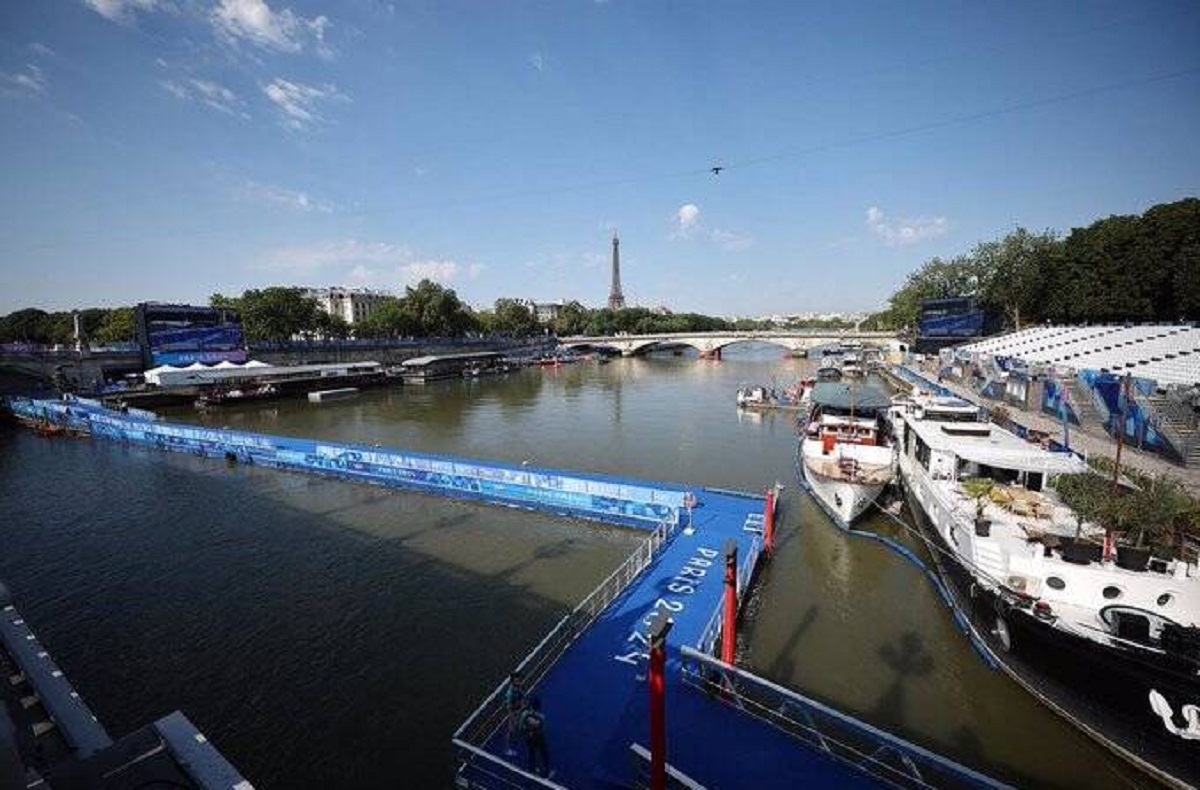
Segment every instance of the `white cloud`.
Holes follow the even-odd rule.
[[[539,73],[544,71],[545,67],[545,59],[541,52],[534,52],[529,55],[528,60],[529,64]]]
[[[212,81],[196,79],[162,80],[159,85],[178,99],[195,101],[225,114],[247,116],[243,109],[244,103],[233,91],[218,83]]]
[[[28,49],[35,55],[42,57],[54,57],[57,53],[53,49],[39,42],[32,42],[28,45]]]
[[[949,220],[943,216],[903,218],[889,219],[879,207],[872,206],[867,209],[867,225],[871,232],[882,239],[889,246],[905,246],[944,235],[949,229]]]
[[[282,187],[250,181],[246,181],[236,191],[236,197],[242,200],[304,213],[312,212],[331,213],[334,208],[329,203],[315,198],[303,191],[290,190]]]
[[[712,241],[727,251],[742,251],[752,247],[755,241],[751,238],[733,231],[718,229],[713,229],[710,234]]]
[[[84,0],[84,4],[106,18],[114,22],[125,23],[132,22],[136,11],[148,11],[153,10],[161,4],[156,0]]]
[[[675,214],[671,238],[687,238],[693,235],[699,228],[700,209],[695,203],[688,203],[681,206]]]
[[[414,261],[398,268],[398,272],[405,283],[414,284],[421,280],[426,279],[444,283],[454,281],[460,272],[460,267],[458,263],[452,260],[429,260],[425,261]]]
[[[280,248],[268,254],[263,262],[264,268],[289,269],[299,271],[309,271],[333,265],[365,264],[398,266],[412,261],[414,256],[411,250],[407,247],[381,242],[364,242],[354,238],[343,241]]]
[[[345,101],[349,98],[340,93],[335,86],[328,84],[317,86],[294,82],[280,78],[277,78],[261,89],[282,113],[281,123],[287,128],[299,131],[324,122],[324,117],[317,111],[318,103],[340,100]]]
[[[344,269],[343,279],[353,285],[394,288],[398,285],[414,284],[425,278],[447,284],[461,279],[474,280],[487,268],[485,264],[474,262],[465,265],[451,259],[420,259],[409,247],[383,242],[366,242],[356,239],[280,248],[267,254],[260,263],[260,268],[290,271],[297,274],[310,274],[319,270],[332,273],[339,269]]]
[[[326,32],[331,26],[329,19],[323,15],[307,18],[296,14],[288,7],[274,12],[264,0],[220,0],[219,4],[213,11],[210,18],[217,35],[228,43],[235,44],[242,40],[264,48],[286,53],[299,53],[310,43],[319,56],[330,58],[335,54],[326,41]]]
[[[27,63],[24,69],[18,72],[0,72],[0,94],[13,96],[22,95],[31,95],[44,93],[47,87],[47,81],[44,72],[35,64]]]

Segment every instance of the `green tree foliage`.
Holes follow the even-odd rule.
[[[584,334],[587,324],[589,311],[577,301],[571,301],[564,305],[553,323],[552,328],[555,334],[560,337],[567,337]]]
[[[34,308],[25,308],[0,318],[0,342],[19,342],[50,345],[55,344],[69,345],[74,342],[74,311],[49,312]],[[119,308],[112,310],[101,308],[88,308],[79,311],[81,333],[85,341],[103,343],[133,340],[132,308]],[[101,335],[112,314],[121,311],[128,312],[130,319],[128,336],[110,338]]]
[[[235,300],[214,297],[212,307],[231,307],[239,312],[246,337],[252,340],[285,341],[298,336],[318,334],[323,323],[322,313],[315,299],[304,296],[302,289],[290,287],[270,287],[245,291],[241,297]]]
[[[970,253],[948,260],[933,258],[909,275],[904,284],[891,296],[887,309],[871,317],[863,326],[874,329],[915,328],[922,300],[958,296],[976,296],[983,307],[1001,314],[1011,328],[1044,321],[1067,323],[1096,322],[1200,320],[1200,198],[1187,198],[1176,202],[1154,206],[1139,216],[1112,216],[1073,230],[1061,239],[1052,230],[1035,233],[1019,227],[999,240],[980,243]]]
[[[404,310],[410,314],[415,326],[415,334],[426,337],[457,337],[478,329],[478,324],[470,308],[460,300],[455,291],[426,279],[414,287],[407,287],[405,295],[401,300]]]
[[[526,336],[541,333],[542,328],[532,310],[525,304],[518,300],[509,298],[503,298],[496,301],[488,326],[483,327],[487,332],[515,336]]]
[[[96,342],[103,344],[110,344],[136,341],[135,310],[127,306],[108,311],[99,325],[93,337]]]

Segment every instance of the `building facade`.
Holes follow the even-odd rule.
[[[325,288],[306,289],[304,295],[315,300],[322,311],[332,316],[340,318],[348,324],[352,326],[365,320],[385,301],[394,297],[389,293],[360,288],[329,287]]]

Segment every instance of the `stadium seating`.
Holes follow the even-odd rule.
[[[965,345],[960,350],[1017,358],[1029,363],[1066,367],[1076,370],[1088,369],[1121,374],[1126,373],[1156,381],[1160,387],[1200,384],[1200,328],[1184,325],[1099,326],[1078,327],[1060,326],[1039,326]]]

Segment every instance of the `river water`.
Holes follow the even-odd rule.
[[[449,786],[451,732],[555,622],[630,553],[643,535],[583,522],[84,440],[46,440],[12,427],[0,429],[0,577],[100,719],[117,735],[180,707],[259,788]],[[220,426],[755,491],[776,480],[786,484],[779,548],[754,591],[740,645],[740,660],[763,675],[1021,786],[1111,788],[1153,786],[1047,711],[976,656],[923,576],[878,544],[844,537],[797,487],[793,474],[795,431],[791,414],[739,415],[732,398],[740,383],[790,383],[812,369],[806,361],[782,359],[777,348],[749,344],[728,349],[722,362],[699,361],[691,354],[522,371],[500,378],[371,391],[354,400],[318,405],[295,401],[215,412],[171,411],[168,416]],[[880,516],[867,526],[897,535],[901,528]]]

